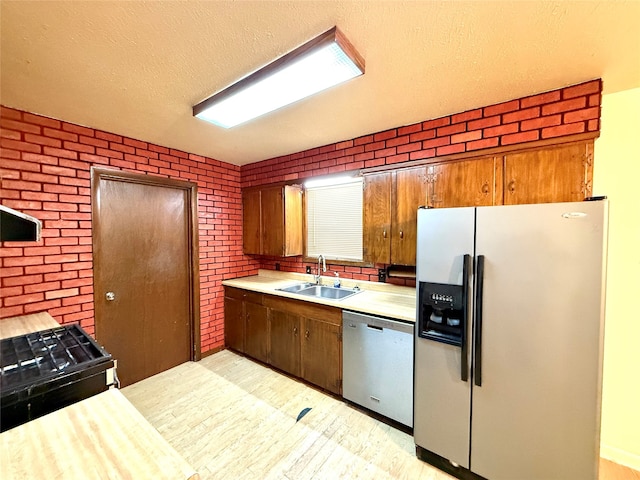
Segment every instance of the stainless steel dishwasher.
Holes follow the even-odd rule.
[[[343,311],[343,398],[381,414],[406,426],[413,427],[413,324],[397,321],[375,316],[347,311]]]

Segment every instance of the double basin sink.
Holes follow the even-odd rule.
[[[341,287],[335,287],[320,285],[309,283],[299,283],[286,287],[276,289],[280,291],[297,294],[302,296],[320,298],[337,300],[341,300],[353,296],[361,291],[358,289],[352,289]]]

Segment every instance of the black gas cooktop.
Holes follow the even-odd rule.
[[[107,370],[114,366],[111,356],[100,346],[78,325],[67,325],[0,340],[0,402],[1,408],[0,431],[3,431],[108,389]]]

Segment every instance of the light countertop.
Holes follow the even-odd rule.
[[[313,275],[266,270],[260,270],[258,275],[222,281],[223,285],[263,293],[336,307],[341,309],[382,316],[394,319],[415,323],[416,313],[416,288],[374,282],[358,281],[347,279],[341,279],[342,287],[351,288],[356,285],[361,288],[361,292],[343,300],[336,300],[303,296],[293,293],[283,292],[276,289],[302,282],[313,282]],[[328,285],[333,285],[333,277],[322,276],[321,284]]]
[[[117,389],[111,389],[4,432],[0,434],[0,478],[9,479],[101,479],[164,478],[197,480],[200,476],[161,436]]]
[[[3,339],[43,330],[56,328],[60,326],[60,325],[51,315],[46,312],[37,313],[3,319],[0,319],[0,339]]]

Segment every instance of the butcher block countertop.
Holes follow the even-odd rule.
[[[223,285],[242,289],[337,307],[341,309],[382,316],[394,319],[415,323],[416,314],[416,288],[399,286],[384,283],[360,281],[341,278],[342,286],[350,288],[357,284],[363,291],[351,297],[341,300],[336,300],[303,296],[298,294],[279,291],[277,289],[301,282],[313,282],[313,275],[265,270],[260,270],[258,275],[222,281]],[[333,285],[333,277],[323,276],[321,281],[322,285]]]
[[[122,394],[118,389],[111,389],[4,432],[0,434],[0,479],[104,479],[161,478],[198,480],[199,475],[160,435]]]
[[[22,316],[18,316],[4,319],[0,319],[0,339],[3,339],[43,330],[59,327],[60,325],[51,315],[46,312],[41,312]]]

